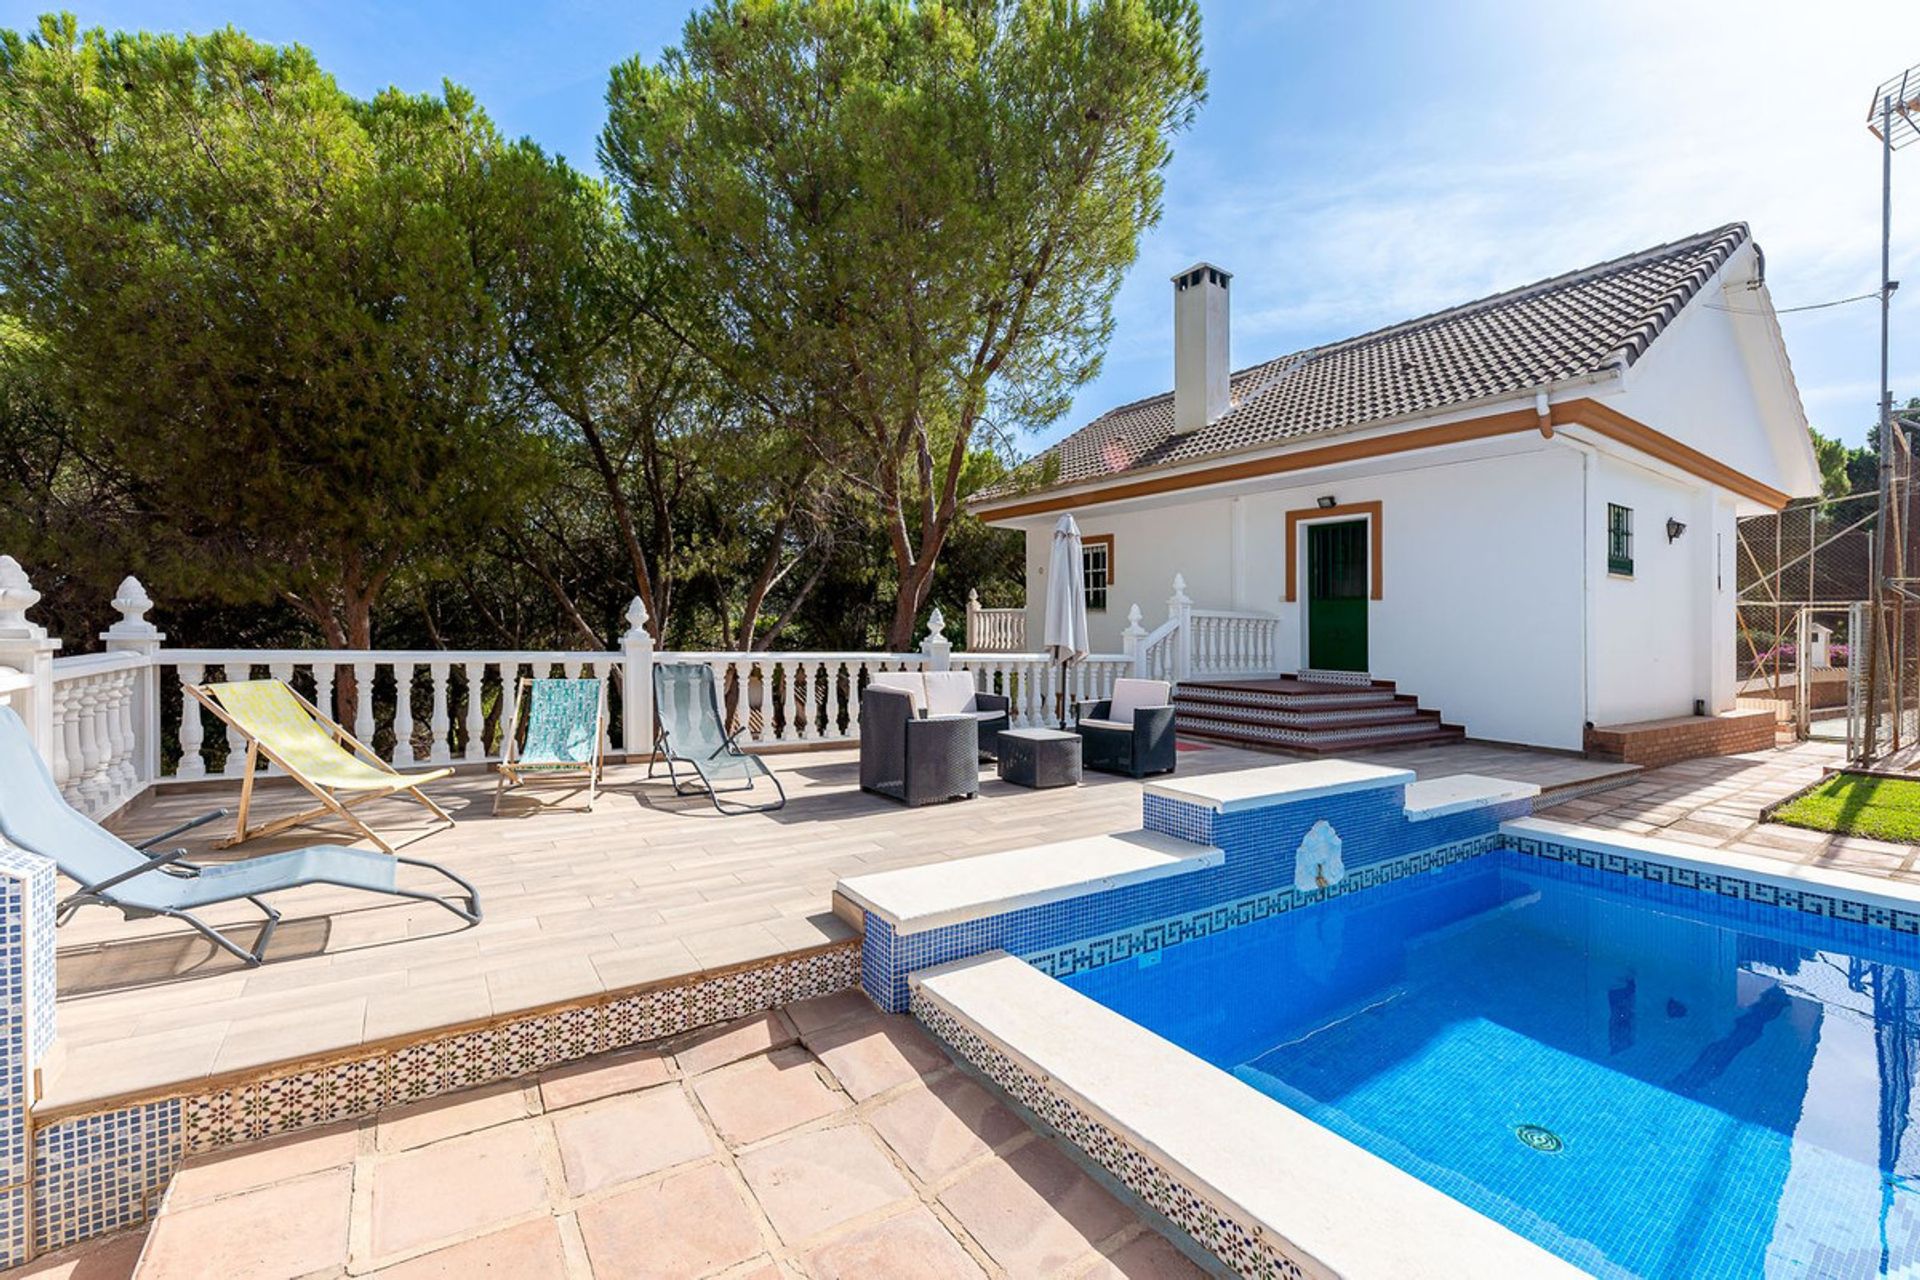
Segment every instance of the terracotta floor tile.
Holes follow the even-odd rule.
[[[1015,1151],[1005,1160],[985,1164],[943,1192],[939,1199],[998,1263],[1014,1275],[1045,1275],[1076,1259],[1132,1220],[1131,1213],[1082,1171],[1050,1141],[1038,1141]]]
[[[383,1152],[400,1151],[521,1119],[534,1114],[524,1084],[508,1082],[430,1099],[383,1113],[377,1120],[377,1149]]]
[[[858,1102],[952,1064],[944,1052],[923,1032],[904,1016],[875,1015],[871,1018],[857,1019],[822,1029],[807,1038],[806,1043],[850,1095]]]
[[[938,1181],[973,1160],[989,1154],[991,1149],[1029,1131],[1026,1125],[977,1083],[956,1073],[887,1101],[868,1114],[868,1122],[918,1177],[928,1182]]]
[[[283,1280],[346,1265],[352,1190],[351,1170],[331,1170],[170,1212],[155,1220],[138,1275],[141,1280],[198,1280],[216,1276],[223,1280]]]
[[[739,1060],[792,1044],[798,1036],[783,1013],[776,1010],[696,1033],[675,1045],[672,1051],[679,1070],[686,1075],[699,1074]]]
[[[577,1219],[595,1275],[605,1280],[675,1280],[706,1275],[749,1260],[765,1249],[758,1222],[728,1173],[719,1164],[706,1164],[619,1193],[580,1208]]]
[[[1205,1280],[1206,1273],[1185,1256],[1160,1234],[1148,1230],[1089,1270],[1079,1274],[1075,1280]]]
[[[378,1158],[372,1174],[371,1260],[482,1229],[548,1205],[548,1190],[539,1161],[532,1122],[524,1121]]]
[[[578,1196],[713,1154],[713,1142],[679,1085],[668,1085],[562,1112],[552,1118],[569,1192]]]
[[[359,1126],[357,1122],[294,1134],[187,1161],[170,1182],[166,1198],[170,1208],[177,1208],[331,1168],[351,1167],[359,1148]]]
[[[876,1007],[859,988],[830,995],[797,1002],[786,1007],[787,1014],[800,1035],[804,1036],[840,1022],[856,1017],[868,1016],[878,1012]]]
[[[147,1236],[147,1229],[136,1229],[93,1240],[41,1257],[7,1274],[10,1280],[130,1280]]]
[[[986,1274],[930,1210],[918,1208],[842,1236],[807,1254],[804,1260],[809,1274],[819,1280],[954,1280],[977,1280]]]
[[[824,1082],[812,1056],[795,1047],[700,1077],[693,1082],[694,1091],[722,1136],[732,1146],[743,1146],[852,1106],[848,1098]]]
[[[500,1280],[567,1280],[565,1253],[556,1219],[547,1218],[531,1221],[420,1256],[373,1273],[383,1280],[465,1280],[469,1277],[496,1277]]]
[[[782,1239],[791,1244],[800,1243],[851,1219],[911,1195],[911,1189],[871,1134],[855,1124],[798,1134],[737,1157],[739,1170]]]
[[[673,1077],[672,1061],[662,1052],[643,1050],[611,1056],[598,1057],[543,1073],[538,1079],[542,1106],[551,1111],[663,1083]]]

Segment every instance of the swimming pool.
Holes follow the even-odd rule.
[[[1577,1265],[1604,1276],[1892,1275],[1920,1266],[1920,1135],[1913,1132],[1920,941],[1893,931],[1661,886],[1505,850],[1072,975],[1065,983]]]

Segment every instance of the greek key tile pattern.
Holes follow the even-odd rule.
[[[1123,1135],[1086,1113],[1070,1098],[1039,1078],[931,1001],[915,993],[911,1013],[926,1028],[1028,1110],[1048,1124],[1141,1199],[1180,1228],[1237,1274],[1257,1280],[1304,1280],[1306,1265],[1270,1235],[1243,1219],[1237,1206],[1210,1198]]]

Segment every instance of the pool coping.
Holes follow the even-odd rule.
[[[1140,830],[1079,838],[984,855],[850,877],[839,881],[835,894],[890,925],[895,934],[904,936],[1220,866],[1225,856],[1220,848],[1152,831]]]
[[[1243,1274],[1322,1276],[1579,1276],[1580,1268],[1003,950],[917,972],[913,977],[915,1017],[993,1081],[1055,1126],[1128,1187]]]
[[[1529,817],[1504,821],[1499,828],[1502,837],[1575,845],[1601,853],[1705,873],[1726,874],[1776,888],[1804,892],[1809,890],[1894,911],[1920,914],[1920,886],[1846,870],[1785,863],[1763,856],[1547,818]]]
[[[1412,784],[1417,779],[1414,770],[1381,766],[1336,757],[1229,771],[1179,780],[1155,780],[1144,783],[1143,795],[1211,809],[1218,814],[1236,813],[1359,791]]]

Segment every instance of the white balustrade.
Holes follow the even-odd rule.
[[[104,816],[121,806],[146,784],[139,767],[140,751],[133,732],[138,716],[135,705],[148,661],[139,653],[106,653],[58,659],[53,662],[52,706],[55,730],[49,768],[67,801],[91,816]]]
[[[994,652],[1018,653],[1026,648],[1026,612],[1024,608],[991,608],[980,605],[978,591],[970,588],[966,610],[966,650],[977,653]]]

